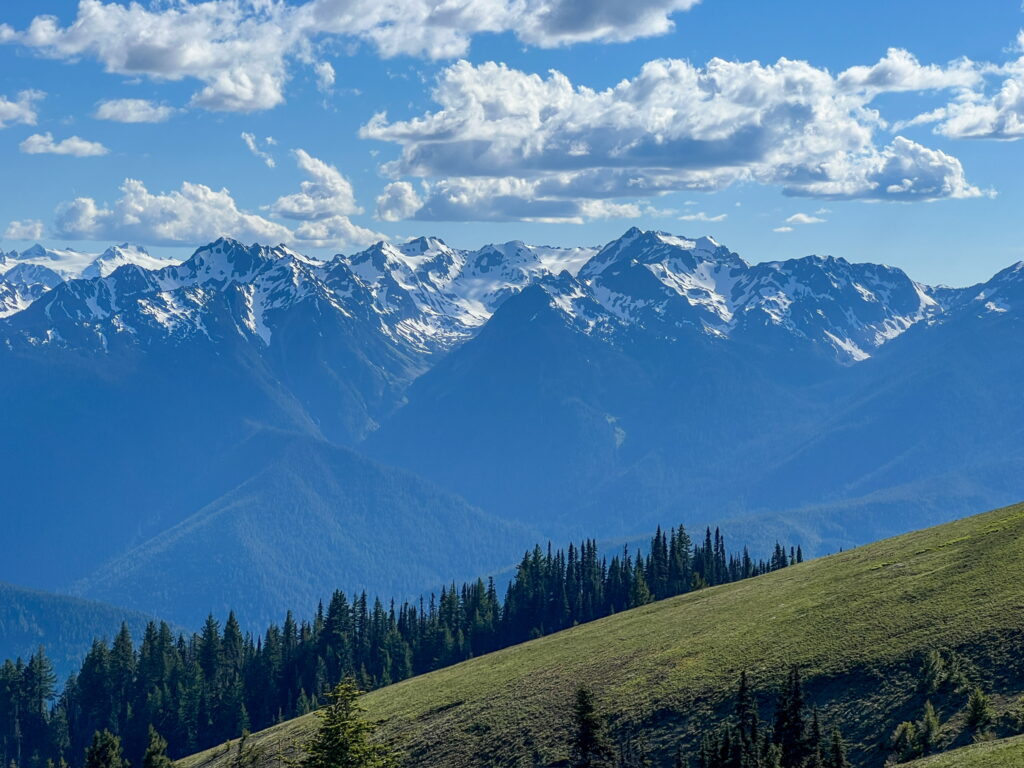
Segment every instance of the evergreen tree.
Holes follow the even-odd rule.
[[[829,747],[828,760],[825,767],[830,768],[852,768],[846,756],[846,746],[839,728],[833,728]]]
[[[91,744],[86,751],[84,764],[84,768],[128,768],[128,763],[123,759],[121,740],[108,730],[103,730],[95,733]]]
[[[160,736],[154,728],[150,725],[149,730],[149,742],[143,757],[142,764],[142,768],[172,768],[173,764],[167,754],[167,741]]]
[[[809,753],[805,734],[804,709],[804,698],[799,668],[793,667],[790,671],[779,702],[777,706],[773,732],[774,736],[773,741],[780,747],[782,764],[786,768],[799,768]]]
[[[576,692],[573,710],[573,730],[571,746],[571,765],[575,768],[597,768],[610,765],[613,753],[606,731],[606,724],[596,710],[592,693],[587,688],[579,687]]]
[[[329,704],[317,712],[320,722],[316,733],[312,740],[303,747],[305,758],[302,764],[307,768],[392,768],[397,765],[397,760],[388,747],[373,740],[375,727],[361,716],[364,710],[358,702],[358,697],[361,693],[354,681],[350,678],[338,684],[327,696]]]
[[[987,697],[979,686],[975,686],[970,693],[967,705],[966,721],[968,729],[976,735],[982,734],[992,723],[994,717]]]
[[[940,729],[940,723],[936,712],[930,700],[925,703],[923,715],[918,734],[920,749],[922,755],[929,755],[935,750],[938,741]]]

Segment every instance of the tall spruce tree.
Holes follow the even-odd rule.
[[[794,666],[790,671],[777,707],[772,739],[780,748],[783,768],[800,768],[809,754],[804,717],[804,697],[800,673],[798,668]]]

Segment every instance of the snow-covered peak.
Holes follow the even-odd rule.
[[[77,277],[97,258],[96,254],[82,252],[72,249],[48,249],[38,243],[23,251],[9,253],[1,269],[8,269],[18,263],[23,263],[39,265],[47,267],[55,272],[65,279]]]
[[[124,244],[111,246],[92,261],[77,277],[81,278],[106,277],[122,266],[130,264],[149,270],[158,270],[181,262],[178,261],[155,257],[149,254],[146,249],[140,246],[123,243]]]
[[[1011,266],[996,274],[992,279],[971,291],[967,294],[969,303],[966,305],[973,311],[977,311],[979,307],[982,312],[999,315],[1015,310],[1019,312],[1024,306],[1024,260]]]

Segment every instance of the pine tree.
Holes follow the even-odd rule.
[[[160,736],[154,728],[150,725],[149,730],[149,742],[142,760],[142,768],[171,768],[173,764],[167,754],[167,741]]]
[[[827,768],[851,768],[851,767],[846,755],[846,747],[841,733],[838,728],[833,728],[831,736],[828,760],[826,764]]]
[[[925,703],[924,711],[918,734],[921,753],[924,755],[929,755],[935,750],[938,741],[940,729],[940,723],[936,712],[930,700]]]
[[[610,765],[613,753],[606,732],[606,725],[603,719],[596,711],[592,694],[587,688],[581,687],[577,689],[573,710],[574,724],[571,747],[571,765],[575,768],[595,768]]]
[[[980,687],[976,686],[972,690],[968,699],[966,719],[967,725],[970,731],[977,735],[982,733],[991,725],[993,718],[992,711],[988,699]]]
[[[303,747],[305,758],[302,764],[306,768],[392,768],[397,765],[397,760],[389,748],[373,740],[374,726],[362,717],[364,710],[358,702],[360,691],[353,680],[349,678],[338,684],[328,695],[329,704],[317,712],[320,721],[317,732],[311,741]]]
[[[128,768],[128,763],[123,759],[121,740],[108,730],[95,732],[91,745],[85,752],[84,768]]]
[[[774,741],[781,749],[782,765],[788,768],[799,768],[808,755],[807,742],[805,737],[804,708],[804,699],[800,674],[798,668],[793,667],[790,672],[777,708],[774,726]]]

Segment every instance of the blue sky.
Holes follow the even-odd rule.
[[[114,240],[138,242],[156,252],[180,255],[219,234],[269,241],[286,240],[299,250],[318,253],[357,250],[381,234],[397,239],[427,233],[464,247],[511,239],[564,245],[604,243],[633,225],[691,235],[710,234],[753,262],[819,253],[894,264],[927,282],[971,284],[1024,257],[1024,56],[1020,0],[825,3],[804,1],[694,0],[527,0],[408,0],[386,4],[374,0],[224,0],[127,4],[101,0],[40,0],[0,10],[0,155],[5,178],[0,193],[0,250],[22,249],[31,240],[98,251]]]

